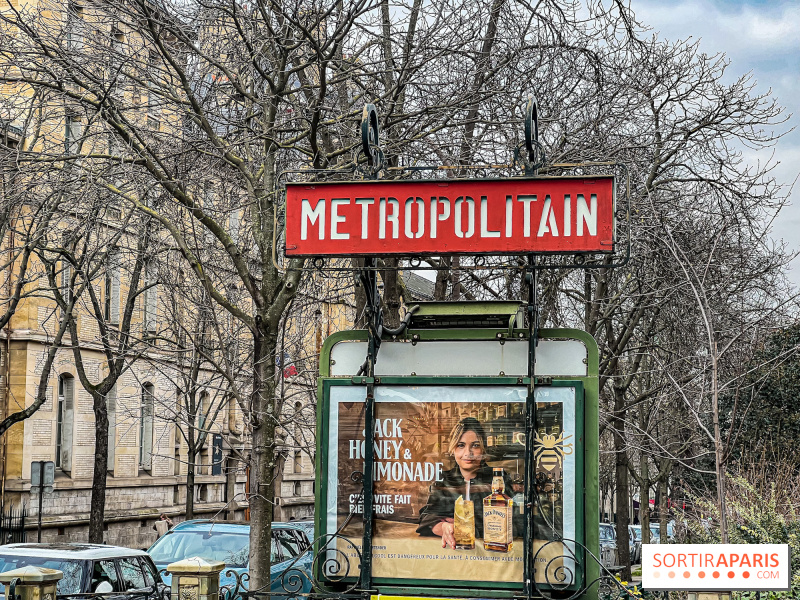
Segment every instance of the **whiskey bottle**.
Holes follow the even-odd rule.
[[[496,442],[496,438],[493,426],[491,424],[486,438],[486,445],[487,447],[491,447],[495,446]]]
[[[503,474],[503,468],[493,468],[492,493],[484,499],[483,515],[484,537],[484,548],[488,550],[507,553],[511,551],[513,538],[512,524],[513,512],[513,500],[505,492],[505,484]]]

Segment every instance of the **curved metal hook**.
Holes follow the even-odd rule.
[[[379,145],[379,128],[377,111],[374,105],[370,103],[365,105],[362,114],[361,126],[362,148],[370,167],[377,168],[382,167],[383,159],[383,154]]]
[[[535,160],[536,147],[539,143],[538,107],[538,103],[535,95],[530,95],[526,104],[525,123],[525,142],[530,162],[534,164]]]

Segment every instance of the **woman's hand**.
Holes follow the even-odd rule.
[[[455,544],[453,518],[447,518],[432,527],[432,532],[436,535],[440,535],[442,539],[442,547],[445,548],[449,545],[455,550]]]

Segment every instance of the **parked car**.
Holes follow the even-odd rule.
[[[155,600],[161,598],[166,588],[150,556],[143,551],[114,546],[77,543],[18,543],[0,546],[0,573],[27,566],[37,566],[62,571],[64,576],[57,584],[57,595],[87,593],[120,593],[120,597],[133,592],[142,593],[140,597]],[[0,583],[0,593],[4,595],[5,591]]]
[[[660,523],[651,523],[650,528],[653,539],[651,543],[661,543]],[[666,538],[665,543],[674,542],[675,522],[676,521],[672,520],[667,523],[667,534]]]
[[[631,564],[639,564],[641,561],[642,546],[641,535],[641,527],[639,526],[629,525],[630,549]]]
[[[316,537],[315,532],[315,523],[313,518],[304,518],[299,520],[294,521],[290,521],[290,524],[298,527],[302,529],[306,534],[309,540],[313,543]]]
[[[661,543],[660,536],[660,527],[658,523],[650,523],[651,541],[650,543],[656,544]]]
[[[220,585],[232,585],[236,582],[234,572],[240,575],[249,571],[249,543],[250,523],[203,520],[190,520],[178,524],[154,543],[147,551],[159,570],[164,570],[171,563],[188,558],[195,557],[224,562],[227,566],[220,575]],[[272,555],[271,560],[272,592],[280,592],[282,587],[281,574],[297,559],[291,571],[303,573],[303,592],[311,591],[311,570],[313,559],[308,538],[303,529],[293,523],[272,523]],[[162,573],[164,581],[169,584],[171,578],[168,573]]]
[[[599,527],[600,529],[599,535],[600,549],[600,558],[602,566],[608,569],[613,569],[618,566],[619,562],[618,558],[615,527],[611,524],[605,523],[601,523]]]

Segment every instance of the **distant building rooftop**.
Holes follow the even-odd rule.
[[[404,271],[401,276],[407,290],[411,296],[411,300],[421,301],[434,299],[435,283],[421,276],[409,271]]]

